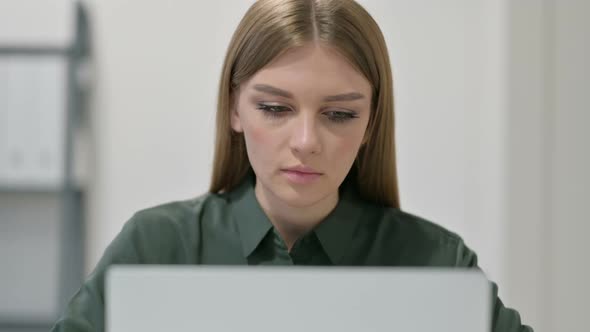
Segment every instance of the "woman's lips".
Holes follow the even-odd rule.
[[[289,181],[296,184],[309,184],[314,182],[318,180],[322,175],[321,173],[309,173],[286,169],[287,170],[282,170],[282,172]]]

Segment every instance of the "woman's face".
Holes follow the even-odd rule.
[[[231,125],[234,130],[244,134],[248,157],[257,179],[256,191],[262,190],[292,207],[307,207],[339,193],[338,189],[352,165],[363,140],[370,115],[371,87],[369,82],[347,62],[345,58],[329,47],[310,43],[305,46],[290,50],[267,65],[240,86],[236,96],[235,108],[232,113]]]

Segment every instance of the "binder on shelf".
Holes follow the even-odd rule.
[[[56,189],[64,182],[65,137],[67,86],[67,60],[61,56],[26,57],[13,55],[0,58],[0,186],[8,188],[35,188]]]

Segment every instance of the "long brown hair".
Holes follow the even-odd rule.
[[[364,142],[348,175],[353,174],[360,193],[365,199],[391,207],[400,208],[395,151],[393,87],[390,61],[384,38],[376,22],[361,5],[352,0],[259,0],[251,6],[239,24],[232,38],[224,61],[219,88],[216,124],[216,142],[212,177],[209,192],[216,193],[230,191],[240,183],[251,167],[248,159],[243,135],[232,130],[230,122],[234,93],[239,86],[272,60],[289,49],[300,46],[309,41],[319,41],[335,47],[371,83],[372,89],[371,113]]]

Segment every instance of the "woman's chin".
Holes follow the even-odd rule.
[[[317,204],[327,198],[330,194],[320,190],[301,190],[301,188],[295,188],[290,187],[286,188],[281,188],[277,193],[278,198],[285,204],[292,207],[299,208],[304,208],[312,206]]]

